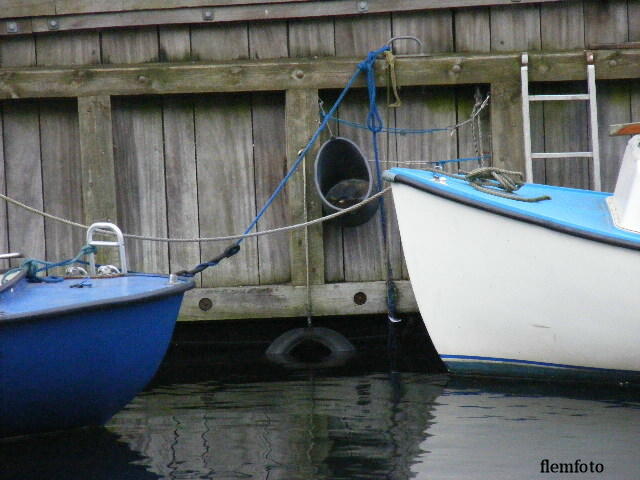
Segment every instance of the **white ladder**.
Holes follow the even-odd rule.
[[[597,114],[596,91],[594,58],[592,52],[586,52],[588,93],[582,94],[534,95],[529,95],[528,64],[528,53],[523,53],[521,59],[522,106],[523,120],[525,163],[525,180],[529,183],[533,181],[532,159],[580,157],[592,158],[594,191],[601,191],[600,161]],[[587,152],[531,152],[531,143],[530,105],[534,101],[589,101],[591,151]]]

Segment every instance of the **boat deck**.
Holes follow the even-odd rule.
[[[68,279],[55,283],[30,283],[23,279],[4,289],[0,293],[0,322],[21,318],[25,316],[73,308],[98,307],[102,304],[112,305],[118,302],[127,302],[153,298],[159,295],[168,295],[181,292],[193,285],[193,281],[181,278],[177,284],[170,284],[166,275],[141,274],[130,274],[126,276],[105,278],[79,279]],[[81,288],[71,286],[85,284]]]
[[[434,174],[428,171],[400,168],[395,168],[388,171],[395,176],[394,181],[412,186],[428,192],[511,217],[592,239],[636,249],[640,249],[640,234],[616,227],[612,220],[606,199],[613,194],[609,193],[537,184],[525,184],[516,193],[523,197],[537,197],[547,195],[552,199],[530,203],[504,198],[478,191],[466,181],[441,175],[439,179],[434,178]]]

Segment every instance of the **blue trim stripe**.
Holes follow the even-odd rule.
[[[464,355],[450,355],[444,354],[439,356],[444,360],[442,361],[453,360],[479,361],[497,363],[511,363],[516,364],[537,366],[549,368],[555,368],[590,371],[595,371],[605,373],[640,373],[633,370],[623,370],[571,365],[542,362],[527,360],[514,359],[494,357],[472,356]]]

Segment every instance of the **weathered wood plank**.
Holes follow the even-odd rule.
[[[483,9],[462,9],[454,11],[455,39],[455,50],[458,52],[485,52],[490,51],[491,45],[490,11],[487,7]]]
[[[492,164],[497,167],[524,172],[524,160],[521,87],[520,82],[496,82],[491,85],[491,114],[492,150]]]
[[[246,24],[224,24],[222,25],[213,25],[193,26],[191,30],[191,44],[192,58],[195,60],[230,60],[245,59],[249,58],[248,33],[248,28]]]
[[[282,179],[287,167],[285,129],[285,97],[280,93],[254,93],[252,97],[252,119],[255,173],[256,205],[258,209],[264,205]],[[263,236],[258,238],[260,284],[271,284],[291,281],[291,271],[290,248],[284,234]],[[291,224],[286,193],[284,191],[272,204],[258,223],[256,230],[260,231]]]
[[[223,1],[207,0],[174,0],[170,1],[162,0],[120,0],[108,2],[101,0],[5,0],[4,10],[0,14],[0,18],[52,15],[69,15],[85,13],[116,12],[159,9],[176,9],[188,7],[226,7],[236,5],[260,5],[260,8],[270,8],[276,4],[288,4],[289,8],[295,10],[296,3],[309,2],[309,0],[227,0]],[[397,8],[404,8],[415,9],[419,8],[430,9],[464,7],[513,3],[513,0],[445,0],[433,0],[407,1],[399,0]],[[383,2],[373,3],[374,7],[379,8],[383,7]],[[358,13],[354,7],[350,13]],[[292,15],[299,13],[292,10]],[[525,0],[521,3],[525,3],[529,0]],[[549,1],[560,1],[558,0],[545,0]],[[544,0],[534,0],[539,2]]]
[[[409,41],[402,41],[394,43],[394,49],[398,54],[419,53],[428,53],[449,52],[453,50],[453,19],[452,12],[448,10],[440,10],[436,11],[419,12],[408,14],[393,14],[393,36],[410,35],[415,36],[423,42],[423,46],[419,47],[415,42]]]
[[[249,49],[250,58],[258,60],[262,59],[279,58],[288,56],[288,28],[286,22],[271,22],[267,23],[251,23],[248,25],[249,31]]]
[[[32,207],[43,210],[41,157],[40,151],[39,106],[34,101],[6,102],[3,111],[5,170],[6,189],[7,195]],[[20,251],[28,256],[42,259],[45,258],[45,234],[43,217],[28,212],[14,205],[8,205],[9,248],[14,251]]]
[[[289,57],[316,57],[331,56],[335,55],[334,26],[333,20],[329,19],[322,19],[318,20],[291,20],[288,25],[289,43]]]
[[[167,226],[162,108],[156,98],[114,98],[112,117],[116,182],[118,221],[123,231],[146,235],[167,236]],[[157,61],[159,57],[158,32],[155,27],[132,31],[102,32],[102,56],[105,63],[121,63]],[[145,271],[167,272],[169,268],[167,245],[163,243],[132,241],[127,246],[132,268]]]
[[[382,234],[379,216],[377,215],[368,222],[356,227],[346,227],[342,229],[345,281],[372,281],[386,278],[383,255]],[[336,19],[335,43],[338,54],[364,57],[372,48],[378,48],[386,43],[392,35],[392,25],[390,16],[386,15],[370,16],[366,21],[354,22],[342,19]],[[343,118],[365,124],[369,106],[368,93],[364,90],[351,91],[340,109],[340,114]],[[370,131],[340,125],[340,135],[349,138],[359,146],[366,159],[375,159]],[[378,135],[378,146],[383,167],[386,159],[388,135]],[[375,164],[370,163],[373,175],[372,180],[376,186]],[[384,102],[384,91],[379,91],[382,98],[380,103]],[[384,72],[382,65],[378,65],[380,73]],[[401,265],[398,261],[396,268]]]
[[[236,22],[321,17],[423,10],[428,9],[512,4],[507,0],[469,0],[465,1],[453,0],[438,1],[412,0],[396,0],[392,3],[385,0],[368,0],[365,12],[351,0],[313,1],[304,0],[295,2],[249,5],[227,5],[214,8],[173,8],[164,10],[157,7],[146,10],[116,9],[121,11],[85,14],[79,13],[56,16],[57,23],[55,28],[60,30],[107,28],[170,24]],[[50,16],[40,16],[33,19],[33,30],[39,32],[51,31]],[[521,4],[530,3],[554,2],[559,0],[519,0]],[[24,10],[14,10],[17,15],[7,15],[11,17],[28,16]]]
[[[544,149],[548,152],[590,151],[588,104],[584,102],[545,102],[543,106],[544,114]],[[560,5],[541,5],[541,45],[543,50],[584,48],[584,22],[582,1],[570,4]],[[579,188],[590,188],[590,160],[582,158],[564,158],[560,159],[534,160],[535,163],[545,163],[545,183],[555,185]],[[586,82],[565,84],[551,84],[544,87],[544,93],[552,94],[586,92]]]
[[[196,64],[170,64],[66,67],[34,69],[8,68],[0,70],[0,98],[61,97],[85,96],[106,94],[123,95],[250,91],[275,91],[296,88],[334,89],[343,87],[352,75],[360,59],[336,59],[317,60],[297,59],[277,59],[262,61],[243,61]],[[519,79],[520,54],[463,54],[426,57],[397,58],[398,81],[400,85],[454,85],[498,82]],[[531,71],[530,78],[532,82],[585,80],[584,51],[530,54]],[[598,79],[632,79],[640,77],[640,51],[636,49],[614,51],[604,50],[595,52]],[[378,79],[379,85],[385,85],[385,76],[381,73]],[[363,86],[362,79],[354,87]]]
[[[114,156],[113,147],[111,100],[109,96],[78,97],[78,107],[81,171],[84,182],[82,193],[84,212],[84,222],[88,224],[99,221],[105,221],[118,222],[116,201]]]
[[[47,34],[36,36],[37,63],[42,66],[59,65],[85,65],[98,64],[101,62],[100,53],[100,38],[97,32],[61,32],[53,34]]]
[[[156,99],[140,98],[113,99],[113,121],[114,155],[115,164],[118,219],[120,228],[127,233],[138,233],[142,235],[167,236],[167,221],[162,119],[161,107]],[[133,270],[165,273],[169,271],[167,243],[131,241],[127,243],[129,262]]]
[[[194,117],[194,105],[195,99],[188,97],[167,97],[162,100],[165,168],[166,174],[167,219],[169,237],[195,238],[199,237],[199,222],[196,155]],[[200,245],[196,243],[173,243],[169,245],[170,271],[174,272],[185,269],[190,269],[200,263]],[[197,283],[201,280],[196,278]]]
[[[527,51],[540,49],[540,17],[539,6],[535,5],[521,5],[516,5],[496,7],[491,7],[491,51]]]
[[[598,117],[601,160],[601,172],[602,190],[611,192],[614,188],[621,160],[627,143],[625,137],[609,137],[608,132],[608,125],[615,123],[625,123],[631,120],[630,111],[631,97],[629,87],[629,82],[598,82]],[[606,42],[615,43],[626,42],[629,38],[629,28],[627,2],[623,0],[612,0],[607,2],[587,1],[584,6],[585,30],[585,41],[587,45]],[[602,74],[608,69],[615,68],[616,58],[612,58],[607,65],[596,64],[596,75],[598,79],[603,78]]]
[[[30,66],[36,64],[36,54],[34,38],[29,36],[21,36],[23,37],[3,38],[0,42],[0,65],[3,67],[9,67]]]
[[[169,236],[199,238],[199,222],[194,112],[195,98],[190,96],[175,96],[162,98],[164,152],[166,173],[167,225]],[[178,27],[161,27],[159,31],[159,54],[161,59],[168,61],[176,61],[189,59],[191,54],[191,40],[189,27],[176,26]],[[169,267],[172,272],[191,268],[200,263],[200,245],[196,243],[171,243],[169,247]],[[198,275],[195,280],[199,287],[201,279]]]
[[[9,251],[8,230],[7,211],[7,205],[5,201],[0,200],[0,252],[5,253]],[[0,192],[6,195],[5,161],[4,160],[4,143],[3,134],[0,134]],[[9,268],[9,262],[5,260],[0,260],[0,269],[4,269]],[[2,116],[2,107],[0,104],[0,132],[4,132]]]
[[[318,91],[314,90],[290,90],[286,92],[285,107],[285,122],[287,169],[290,169],[297,158],[299,150],[303,149],[317,128]],[[286,187],[290,219],[291,223],[300,223],[320,216],[322,211],[320,201],[314,191],[313,170],[315,155],[318,144],[308,152],[303,162],[304,170],[302,163]],[[308,227],[309,263],[309,279],[312,284],[319,284],[324,283],[324,254],[322,224]],[[306,267],[305,233],[304,228],[291,232],[290,238],[291,279],[292,285],[306,285]],[[307,212],[305,217],[305,182],[306,184],[306,206]]]
[[[242,233],[256,214],[253,160],[253,146],[250,97],[244,95],[213,95],[199,98],[195,106],[196,146],[198,182],[200,235],[209,237]],[[254,285],[259,283],[257,239],[246,239],[239,254],[202,273],[203,286],[221,286]],[[201,244],[201,259],[207,260],[220,254],[226,245],[218,243]]]
[[[83,188],[88,190],[88,185],[83,185],[79,124],[78,101],[54,99],[41,102],[40,109],[41,151],[42,161],[44,205],[47,212],[82,223],[85,219],[83,211]],[[70,34],[66,32],[54,35],[48,34],[36,37],[36,54],[38,65],[76,65],[100,63],[100,53],[99,34],[95,32],[86,32]],[[84,244],[84,231],[46,219],[45,224],[47,258],[59,260],[73,257],[80,246]],[[102,257],[97,261],[103,261],[107,257]],[[84,141],[94,141],[95,137]]]
[[[81,172],[78,109],[76,101],[64,99],[42,102],[40,106],[40,125],[44,207],[47,212],[80,223],[84,222],[82,198],[83,184]],[[80,229],[65,225],[59,222],[45,219],[46,250],[47,258],[57,261],[72,258],[84,243],[85,232]]]
[[[306,287],[289,285],[264,285],[260,286],[204,289],[194,289],[186,294],[179,317],[179,321],[217,320],[251,318],[278,318],[302,316],[306,315]],[[312,285],[311,290],[312,302],[315,316],[338,315],[378,314],[386,312],[386,287],[384,281]],[[400,312],[417,312],[417,307],[409,281],[397,281],[399,291],[398,308]],[[211,301],[212,309],[205,311],[199,308],[200,301],[206,298]],[[355,304],[354,297],[358,293],[364,293],[367,301],[361,305]]]

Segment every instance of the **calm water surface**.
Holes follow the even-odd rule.
[[[239,372],[190,362],[188,372],[176,364],[105,427],[0,443],[0,479],[281,479],[285,480],[394,479],[492,479],[577,478],[640,479],[640,392],[584,389],[513,383],[481,383],[425,373],[398,373],[363,371],[351,374],[314,371],[275,371],[267,366],[265,375],[248,368]],[[603,465],[603,473],[565,474],[540,473],[542,460],[559,463],[592,462]]]

